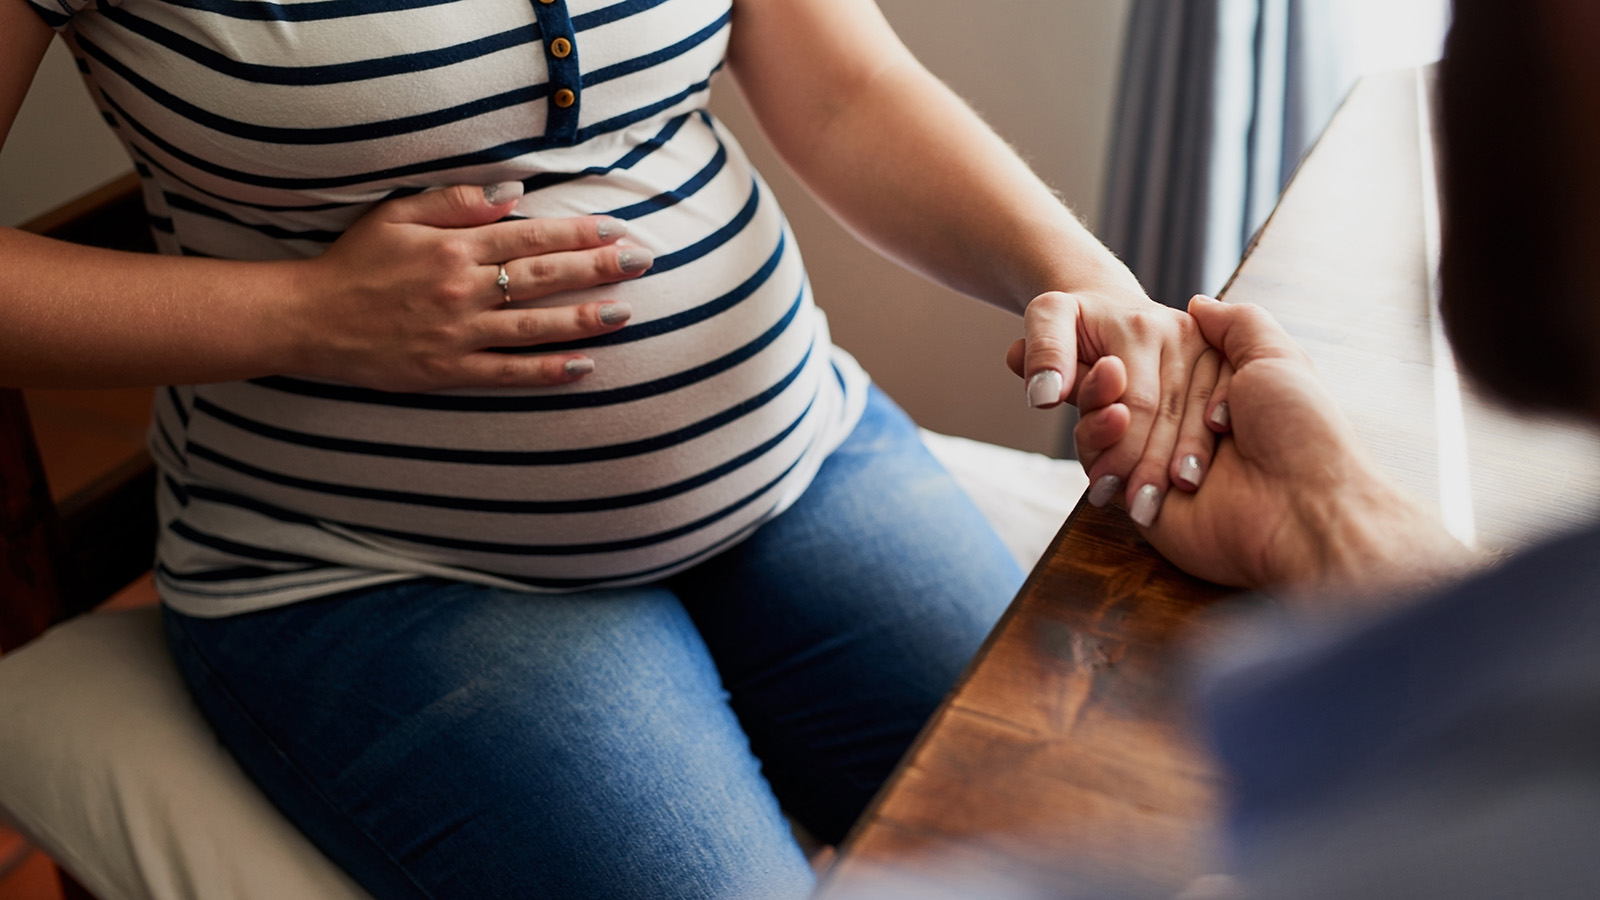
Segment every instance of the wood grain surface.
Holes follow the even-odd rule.
[[[849,843],[833,876],[835,889],[897,863],[946,864],[1027,873],[1033,877],[1133,884],[1145,889],[1177,889],[1195,875],[1216,871],[1214,838],[1208,826],[1216,812],[1219,789],[1210,764],[1186,717],[1187,642],[1204,610],[1229,592],[1185,575],[1153,553],[1121,511],[1080,504],[948,702],[943,706]]]

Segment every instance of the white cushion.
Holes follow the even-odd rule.
[[[921,435],[926,446],[971,497],[1025,571],[1033,569],[1088,486],[1087,475],[1076,461],[1055,459],[1041,454],[1026,452],[959,437],[923,430]]]
[[[192,705],[165,647],[158,609],[148,608],[82,615],[0,659],[0,815],[62,864],[102,900],[198,900],[202,898],[356,900],[368,896],[287,823],[243,774]],[[1038,559],[1087,484],[1078,464],[926,432],[924,440],[979,505],[1025,569]]]
[[[193,706],[166,649],[158,609],[148,608],[81,615],[0,659],[0,814],[103,900],[200,900],[204,898],[317,898],[321,900],[360,900],[369,896],[291,827],[244,775]]]

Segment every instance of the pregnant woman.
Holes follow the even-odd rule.
[[[303,832],[377,897],[798,897],[813,880],[780,809],[829,843],[842,837],[997,617],[1021,576],[971,504],[921,446],[910,422],[831,341],[781,211],[732,138],[704,109],[712,82],[728,68],[782,156],[842,221],[883,252],[948,285],[1024,314],[1025,337],[1010,357],[1035,407],[1059,404],[1102,354],[1128,361],[1126,436],[1099,463],[1102,501],[1120,490],[1149,518],[1185,456],[1210,461],[1200,399],[1162,393],[1217,365],[1187,317],[1149,302],[1134,279],[960,101],[917,65],[867,0],[0,0],[0,138],[7,131],[54,28],[67,40],[96,102],[134,160],[162,257],[131,257],[0,230],[0,382],[23,385],[161,384],[149,443],[161,469],[158,580],[174,655],[202,710],[252,778]]]

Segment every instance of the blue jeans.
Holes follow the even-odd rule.
[[[814,884],[779,807],[826,842],[841,839],[959,674],[1021,583],[1021,572],[967,497],[927,452],[905,414],[874,389],[866,416],[796,505],[739,545],[660,585],[563,595],[539,595],[424,579],[218,620],[166,613],[169,641],[187,683],[220,737],[264,791],[311,840],[378,898],[799,898]]]

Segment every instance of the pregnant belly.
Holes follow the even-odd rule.
[[[629,326],[583,350],[597,362],[595,373],[571,385],[541,390],[394,394],[290,378],[197,387],[187,434],[185,479],[205,492],[241,497],[403,556],[509,574],[601,571],[638,565],[641,551],[655,559],[752,521],[786,500],[838,410],[825,326],[811,302],[802,264],[776,208],[759,188],[752,216],[712,251],[633,281],[587,293],[629,300],[637,311]]]

